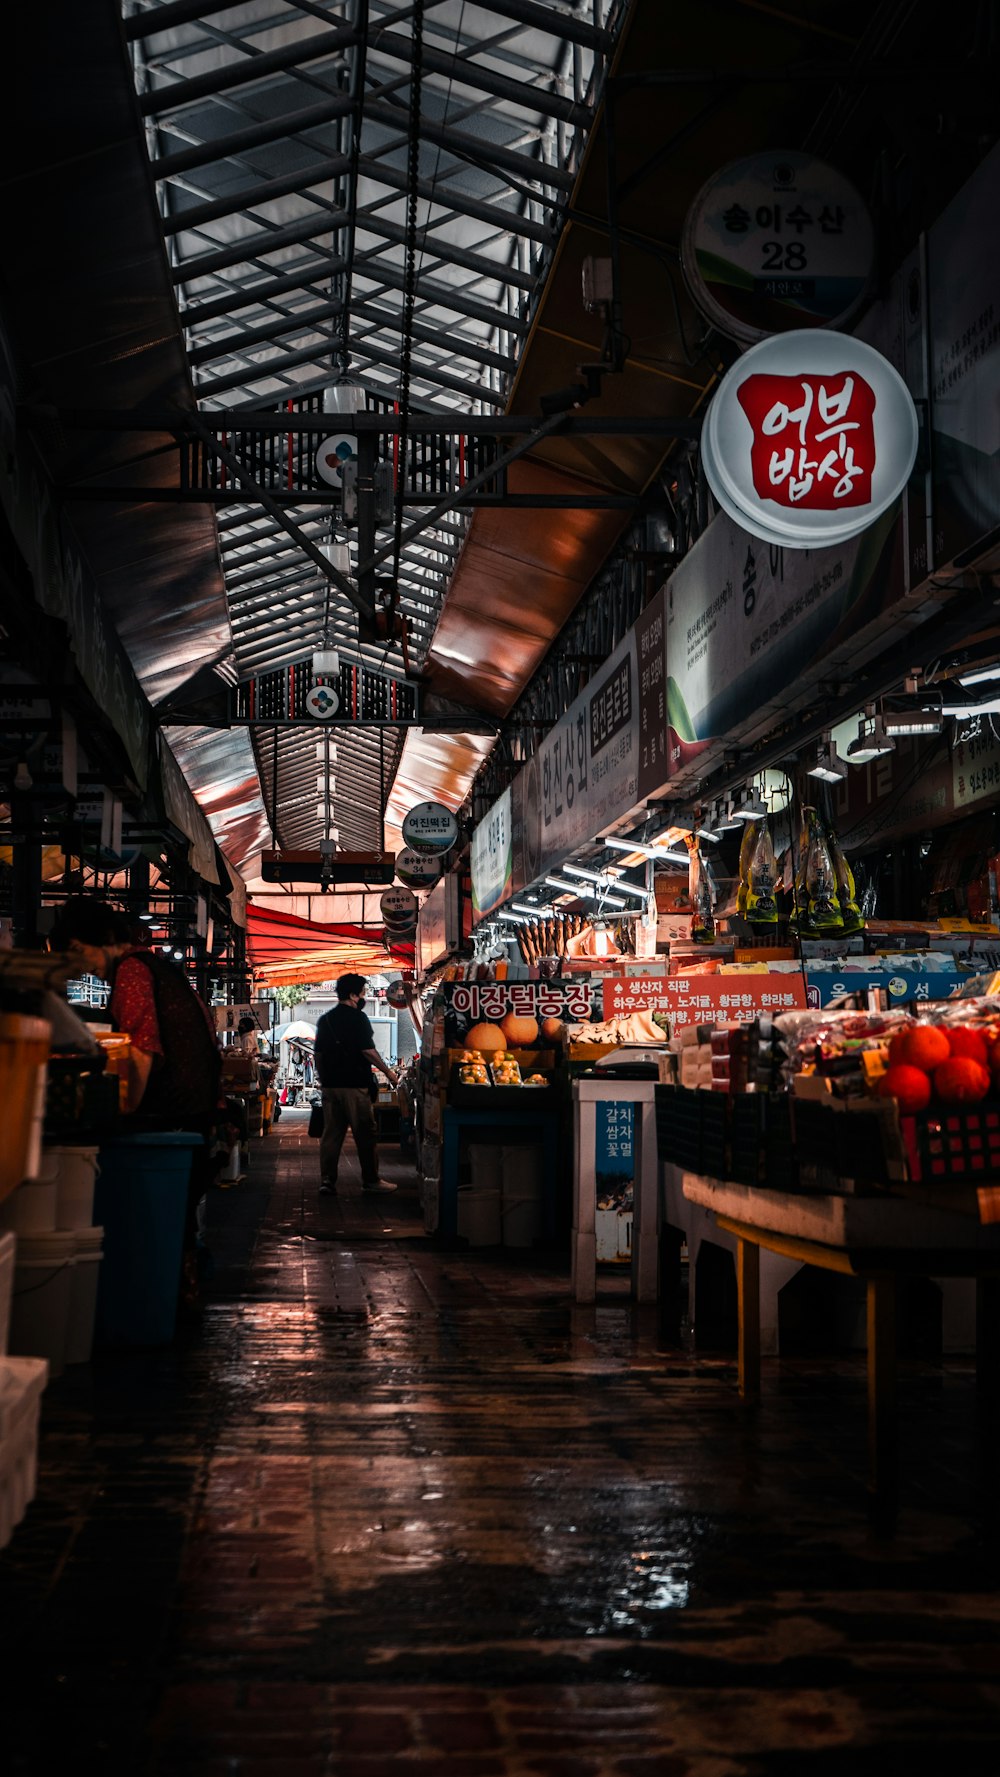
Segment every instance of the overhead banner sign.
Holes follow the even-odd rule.
[[[664,658],[665,596],[660,591],[644,610],[637,622],[548,735],[512,785],[513,887],[517,891],[546,873],[602,829],[624,817],[664,784],[668,775],[666,673]]]
[[[512,795],[509,787],[492,807],[487,816],[473,831],[470,851],[473,916],[478,920],[509,899],[512,892],[513,857]]]
[[[768,339],[748,351],[727,373],[710,405],[702,440],[702,466],[718,503],[738,525],[762,540],[783,547],[814,549],[840,544],[865,529],[893,506],[905,487],[916,458],[919,428],[915,406],[903,379],[885,357],[863,342],[838,333],[809,329]]]
[[[686,218],[681,245],[682,270],[692,299],[716,328],[745,345],[793,328],[843,325],[858,309],[868,289],[874,260],[874,234],[870,215],[859,193],[838,170],[799,151],[773,151],[738,160],[713,175],[701,189]]]

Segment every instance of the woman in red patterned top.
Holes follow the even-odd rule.
[[[51,947],[79,958],[80,970],[108,981],[112,988],[109,1007],[113,1028],[130,1037],[127,1112],[140,1113],[143,1127],[194,1128],[205,1132],[217,1108],[220,1059],[211,1016],[178,967],[159,953],[134,944],[128,920],[108,904],[81,897],[68,900],[57,914],[50,937]]]

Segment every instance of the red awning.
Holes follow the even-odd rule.
[[[269,910],[261,910],[251,903],[248,907],[247,930],[248,954],[258,987],[334,979],[348,971],[370,973],[413,966],[414,944],[397,941],[389,945],[381,936],[365,928],[349,924],[328,925]]]

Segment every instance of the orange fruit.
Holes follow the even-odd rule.
[[[935,1089],[942,1102],[951,1104],[979,1101],[990,1091],[991,1079],[989,1069],[974,1059],[962,1055],[941,1063],[935,1070],[933,1076]]]
[[[500,1028],[504,1035],[506,1043],[515,1048],[529,1046],[537,1041],[539,1033],[538,1021],[533,1017],[520,1015],[512,1011],[505,1014],[500,1023]]]
[[[950,1058],[951,1050],[948,1038],[943,1030],[932,1025],[921,1024],[907,1030],[894,1039],[889,1050],[890,1067],[901,1064],[917,1068],[929,1073]]]
[[[947,1034],[952,1057],[965,1057],[976,1061],[985,1067],[989,1062],[989,1051],[984,1037],[978,1030],[969,1027],[955,1026],[948,1029]]]
[[[499,1024],[481,1023],[471,1027],[465,1038],[465,1046],[467,1050],[478,1050],[483,1053],[502,1051],[505,1047],[505,1039]]]
[[[565,1025],[561,1019],[554,1017],[545,1017],[541,1025],[541,1036],[548,1042],[561,1042],[565,1035]]]
[[[891,1065],[878,1084],[877,1091],[880,1096],[894,1097],[898,1101],[901,1112],[913,1113],[926,1107],[930,1100],[932,1088],[929,1076],[919,1068],[900,1063]]]

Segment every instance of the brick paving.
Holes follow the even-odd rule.
[[[203,1317],[167,1351],[110,1355],[66,1373],[45,1395],[39,1497],[0,1563],[3,1692],[0,1761],[18,1777],[66,1770],[154,1777],[644,1777],[884,1777],[884,1767],[949,1762],[974,1777],[1000,1772],[1000,1654],[994,1441],[977,1416],[970,1364],[904,1363],[901,1420],[904,1516],[893,1541],[873,1540],[865,1518],[864,1381],[862,1360],[770,1362],[758,1413],[738,1404],[729,1356],[693,1353],[662,1336],[655,1309],[635,1310],[617,1279],[593,1308],[571,1305],[562,1257],[440,1250],[424,1236],[411,1173],[386,1161],[403,1188],[393,1197],[361,1197],[354,1164],[337,1199],[318,1198],[316,1152],[292,1114],[254,1148],[250,1181],[210,1200],[214,1272]]]

